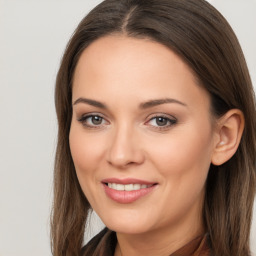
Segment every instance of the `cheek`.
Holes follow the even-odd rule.
[[[102,137],[97,139],[91,134],[85,133],[84,128],[80,124],[76,124],[72,123],[70,131],[69,140],[71,153],[75,168],[78,180],[80,184],[82,190],[88,200],[93,206],[93,202],[95,202],[97,198],[94,196],[98,194],[97,193],[95,184],[99,182],[97,178],[97,167],[101,164],[103,152],[103,148]]]
[[[212,146],[210,129],[206,129],[205,131],[197,132],[201,130],[196,127],[192,127],[190,126],[183,129],[176,130],[169,138],[165,138],[162,142],[155,144],[156,146],[152,147],[151,151],[151,155],[154,163],[162,176],[166,178],[167,177],[175,178],[179,179],[183,179],[182,182],[187,178],[189,182],[195,180],[196,177],[204,181],[207,175],[211,160],[211,144]]]
[[[89,175],[94,172],[98,165],[101,161],[103,153],[103,146],[102,139],[98,136],[97,140],[92,134],[86,134],[82,126],[75,124],[71,124],[70,134],[69,139],[71,153],[75,167],[78,177],[83,176]]]
[[[160,182],[163,186],[163,203],[162,207],[166,210],[166,221],[172,216],[174,219],[179,218],[192,209],[195,211],[201,211],[204,193],[205,184],[210,164],[211,154],[211,134],[206,132],[198,134],[197,129],[191,129],[190,127],[189,132],[180,130],[169,136],[169,138],[161,139],[160,143],[154,145],[158,146],[151,147],[151,151],[150,151],[152,163],[160,175]],[[167,204],[169,208],[165,208]]]

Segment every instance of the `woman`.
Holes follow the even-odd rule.
[[[247,67],[237,39],[227,22],[210,4],[202,0],[106,0],[96,7],[82,20],[67,46],[57,78],[55,99],[59,128],[55,167],[54,200],[52,223],[52,247],[54,255],[191,255],[250,256],[249,239],[256,180],[255,175],[255,107],[254,94]],[[95,237],[81,250],[87,217],[90,210],[94,208],[107,227]]]

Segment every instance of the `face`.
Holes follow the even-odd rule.
[[[144,39],[136,39],[123,36],[108,36],[97,40],[84,50],[77,65],[74,76],[72,102],[73,100],[73,114],[70,133],[70,144],[71,152],[80,185],[85,195],[93,208],[109,228],[118,232],[135,234],[184,226],[200,225],[206,178],[211,161],[214,134],[211,120],[209,95],[203,88],[198,85],[193,74],[187,65],[172,51],[161,44]]]

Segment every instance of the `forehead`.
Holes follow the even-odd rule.
[[[116,70],[115,74],[127,73],[127,69],[137,71],[138,69],[142,72],[150,71],[154,68],[157,72],[159,68],[165,71],[170,71],[171,68],[178,76],[180,72],[185,73],[192,79],[196,79],[188,66],[172,51],[167,47],[157,42],[147,39],[141,39],[123,36],[121,35],[104,36],[88,46],[81,55],[76,68],[75,77],[79,76],[82,70],[82,74],[86,68],[90,68],[91,70],[104,71],[111,71]]]
[[[107,36],[97,40],[87,47],[81,55],[75,71],[73,85],[73,98],[81,96],[92,97],[101,100],[125,98],[133,98],[133,101],[140,100],[147,100],[150,98],[161,98],[165,97],[178,98],[178,100],[187,100],[186,104],[194,100],[208,99],[208,94],[202,87],[197,84],[197,80],[191,70],[183,60],[167,47],[159,43],[150,40],[133,38],[122,36]]]

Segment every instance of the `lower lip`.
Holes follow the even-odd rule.
[[[110,188],[105,184],[103,184],[104,189],[107,196],[111,199],[119,203],[126,204],[131,203],[143,197],[148,194],[153,190],[155,189],[156,185],[154,185],[150,187],[132,191],[120,191]]]

